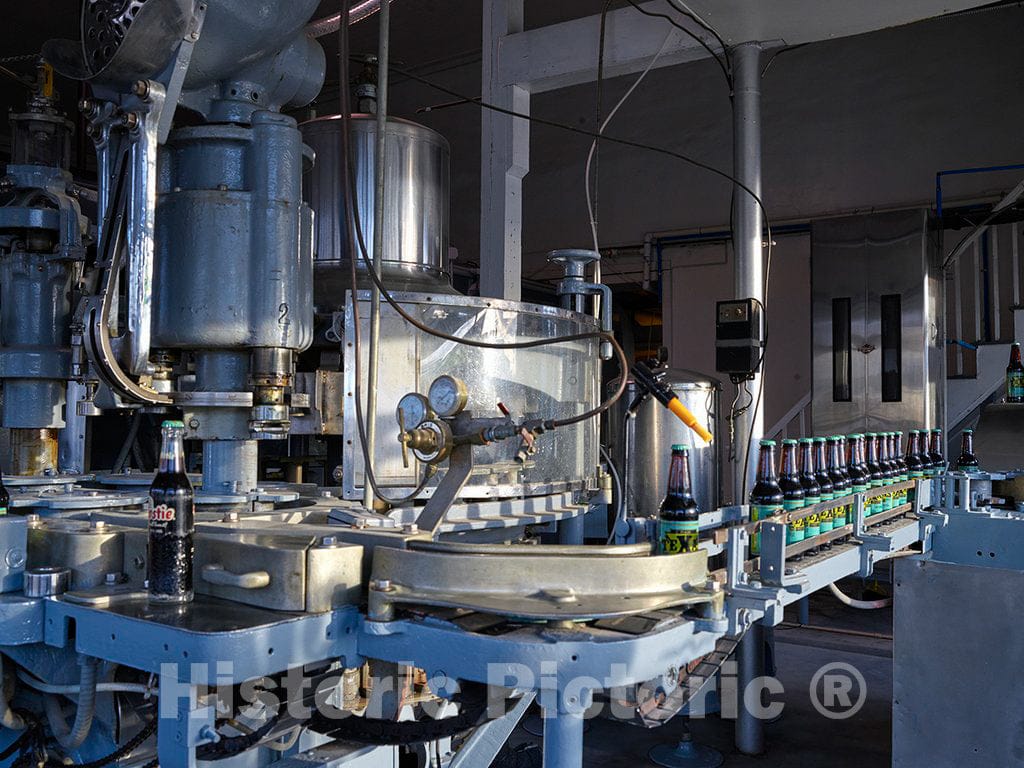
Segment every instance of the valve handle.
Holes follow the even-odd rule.
[[[409,435],[405,428],[404,415],[401,409],[398,409],[398,419],[400,430],[399,440],[402,447],[402,453],[403,467],[408,469],[410,465],[408,450]]]

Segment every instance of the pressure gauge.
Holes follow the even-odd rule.
[[[417,428],[431,416],[430,407],[426,397],[418,393],[413,392],[403,396],[399,402],[396,411],[396,417],[406,430]]]
[[[431,384],[428,397],[430,407],[439,415],[443,417],[451,417],[457,415],[466,407],[468,399],[468,392],[465,384],[460,380],[448,375],[444,375],[439,377]]]

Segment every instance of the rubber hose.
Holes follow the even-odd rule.
[[[854,608],[864,610],[870,610],[890,607],[893,602],[892,598],[887,598],[871,601],[858,600],[851,598],[840,590],[835,584],[830,584],[829,587],[833,595],[845,605]]]
[[[79,691],[74,722],[70,730],[61,707],[61,699],[51,694],[45,697],[46,714],[55,738],[65,750],[74,750],[82,745],[90,732],[95,712],[97,676],[97,661],[89,657],[79,657],[80,674]]]

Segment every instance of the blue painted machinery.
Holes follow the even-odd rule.
[[[862,495],[849,496],[850,525],[787,547],[785,525],[813,508],[752,524],[745,506],[714,510],[701,517],[701,551],[653,558],[642,520],[615,546],[581,546],[585,513],[605,514],[595,423],[558,424],[596,405],[601,348],[595,319],[575,311],[457,296],[447,281],[447,145],[426,129],[397,121],[386,129],[382,158],[400,189],[385,200],[386,277],[405,311],[452,334],[518,341],[590,333],[558,347],[505,352],[469,349],[415,331],[390,308],[376,317],[384,360],[374,389],[357,375],[356,314],[371,305],[364,266],[347,294],[335,292],[349,223],[331,153],[342,120],[300,127],[281,110],[308,104],[324,83],[324,51],[305,30],[317,0],[90,0],[83,4],[82,40],[48,43],[45,55],[61,73],[90,82],[93,96],[81,103],[99,159],[98,218],[92,250],[61,151],[33,155],[32,148],[64,146],[68,126],[43,95],[16,122],[20,137],[0,195],[0,372],[4,389],[3,424],[12,429],[12,512],[0,521],[0,765],[189,766],[394,766],[409,752],[424,765],[489,766],[526,709],[535,701],[544,713],[544,766],[581,767],[584,715],[596,702],[645,727],[661,725],[690,704],[735,651],[743,687],[761,675],[763,627],[779,623],[785,606],[849,574],[868,575],[879,562],[912,549],[927,553],[946,518],[927,512],[936,481],[914,481],[916,500],[866,519]],[[202,444],[197,484],[196,601],[176,607],[150,605],[145,598],[147,473],[129,467],[138,452],[132,433],[112,465],[90,468],[87,428],[109,413],[183,417],[190,438]],[[289,470],[283,482],[261,481],[260,455],[289,459],[282,445],[327,457],[314,483]],[[363,455],[355,400],[362,384],[370,417],[400,436]],[[369,194],[375,133],[353,120],[356,190]],[[744,708],[736,725],[741,748],[757,752],[761,723]],[[751,558],[748,540],[758,524],[762,552]],[[369,462],[381,487],[368,495]]]

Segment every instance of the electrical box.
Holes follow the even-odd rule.
[[[732,380],[741,381],[752,378],[761,363],[763,347],[763,332],[761,304],[753,298],[718,302],[716,306],[716,371],[728,374]]]

